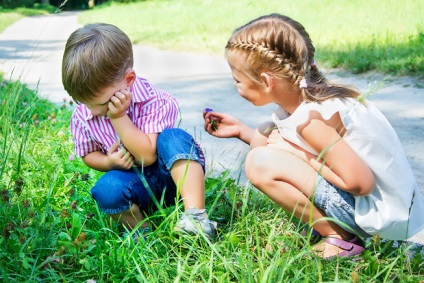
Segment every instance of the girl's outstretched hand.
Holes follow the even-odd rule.
[[[242,125],[240,121],[228,114],[224,113],[213,112],[213,109],[206,108],[203,112],[203,116],[205,121],[204,126],[205,131],[214,136],[222,138],[240,137],[240,133]]]

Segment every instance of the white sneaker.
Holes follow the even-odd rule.
[[[205,209],[190,208],[184,212],[174,230],[177,232],[184,232],[193,235],[199,234],[199,231],[203,231],[206,236],[211,239],[216,235],[217,231],[217,224],[215,221],[211,221],[205,214]]]

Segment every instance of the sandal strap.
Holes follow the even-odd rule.
[[[343,240],[338,238],[328,237],[324,242],[338,247],[344,250],[349,251],[354,250],[352,249],[358,248],[363,249],[363,243],[356,235],[352,240],[348,241]]]

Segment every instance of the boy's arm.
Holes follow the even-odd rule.
[[[106,172],[114,169],[127,170],[133,166],[134,162],[134,158],[131,153],[126,151],[119,148],[120,142],[115,142],[109,150],[108,155],[100,151],[95,151],[87,154],[81,158],[87,166],[96,170]]]
[[[155,162],[157,158],[156,147],[156,143],[158,135],[157,133],[151,134],[146,134],[136,127],[128,116],[124,114],[124,116],[114,119],[110,119],[113,126],[117,134],[118,135],[128,151],[131,152],[135,159],[145,166],[151,165]]]
[[[156,142],[158,135],[157,133],[147,134],[142,131],[137,127],[134,124],[126,113],[126,111],[130,105],[132,97],[132,93],[128,89],[124,89],[117,92],[111,99],[109,106],[108,116],[118,136],[127,149],[134,157],[137,160],[145,166],[149,166],[155,162],[157,158],[156,147]]]

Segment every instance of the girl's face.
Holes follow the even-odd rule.
[[[264,86],[254,81],[246,75],[247,70],[244,58],[235,52],[227,52],[227,60],[232,72],[233,77],[235,81],[235,85],[237,88],[239,94],[245,99],[249,101],[253,104],[257,106],[262,106],[272,102],[269,96],[264,92]]]

